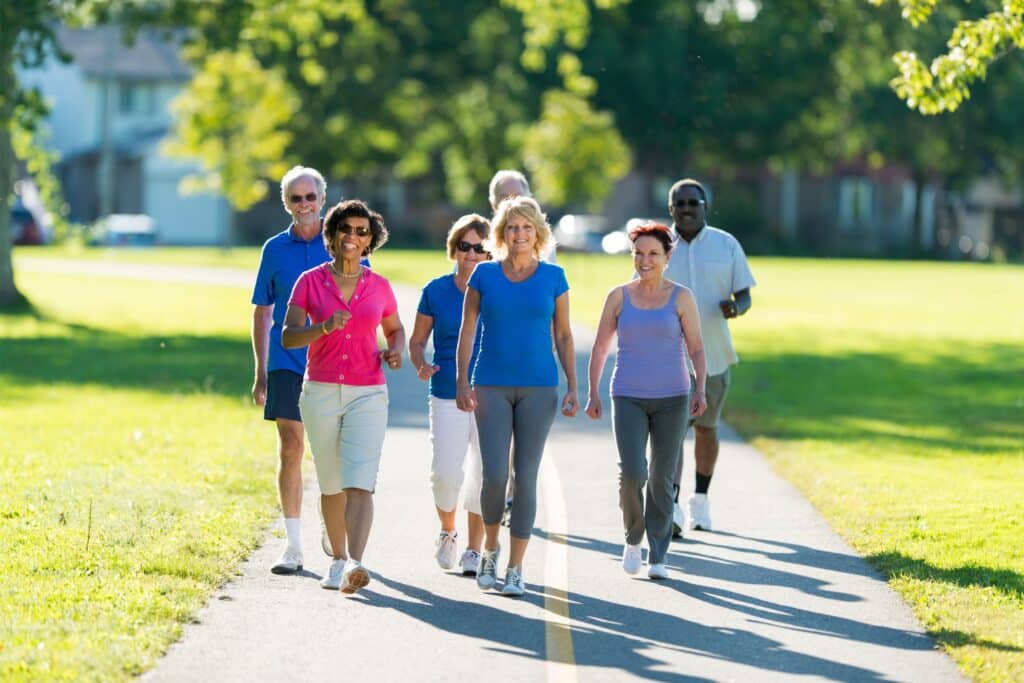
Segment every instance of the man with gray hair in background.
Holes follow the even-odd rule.
[[[533,197],[528,181],[522,172],[510,169],[501,169],[494,174],[489,184],[488,197],[492,213],[496,211],[498,205],[503,200],[513,196],[520,196]],[[556,244],[552,241],[550,248],[542,256],[542,260],[551,263],[556,263]]]
[[[255,403],[264,407],[264,418],[276,424],[278,448],[278,489],[286,536],[285,549],[270,570],[276,574],[290,574],[300,571],[303,565],[300,525],[303,486],[301,469],[304,452],[304,431],[298,405],[306,363],[306,349],[285,349],[281,343],[281,333],[289,297],[295,282],[303,272],[330,260],[322,238],[322,212],[326,197],[326,183],[321,173],[312,168],[296,166],[285,173],[280,183],[282,204],[292,220],[288,227],[264,242],[252,298],[254,306],[251,333],[255,364],[252,396]]]

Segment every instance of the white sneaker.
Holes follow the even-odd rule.
[[[462,555],[459,563],[462,569],[463,576],[476,576],[479,570],[481,561],[481,554],[475,550],[467,549]]]
[[[661,563],[650,564],[648,571],[648,577],[653,580],[665,580],[669,578],[668,571],[666,565]]]
[[[491,589],[495,586],[497,579],[496,573],[497,569],[497,565],[500,557],[500,546],[493,551],[484,550],[481,557],[480,567],[477,574],[477,584],[480,589],[485,590]]]
[[[333,557],[333,549],[329,537],[327,533],[325,521],[322,508],[322,499],[318,497],[317,501],[318,515],[320,523],[321,539],[321,547],[324,553],[329,557]]]
[[[438,564],[442,569],[447,570],[453,569],[456,563],[457,545],[457,532],[453,532],[441,531],[435,543],[436,547],[435,558]]]
[[[523,578],[520,569],[515,567],[508,567],[506,571],[505,581],[501,592],[503,595],[517,597],[523,595],[525,591]]]
[[[688,506],[689,528],[697,530],[712,531],[712,523],[710,511],[710,506],[707,494],[699,494],[695,493],[688,499]]]
[[[677,501],[673,506],[672,535],[673,538],[683,538],[683,530],[685,527],[685,521],[682,508]]]
[[[346,559],[333,559],[325,576],[321,579],[320,584],[322,588],[330,590],[339,590],[342,581],[342,577],[345,567]]]
[[[642,564],[642,552],[640,544],[632,545],[628,543],[624,545],[622,556],[622,567],[625,572],[630,575],[635,575],[640,571]]]
[[[284,575],[293,574],[303,569],[303,556],[301,551],[293,548],[290,546],[286,546],[276,563],[272,566],[270,571],[275,574]]]
[[[342,574],[340,590],[344,593],[351,594],[356,592],[370,582],[370,578],[369,574],[359,561],[350,558],[345,564],[344,570]]]

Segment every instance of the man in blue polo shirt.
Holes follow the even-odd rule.
[[[264,418],[276,422],[279,454],[278,489],[287,541],[285,549],[270,570],[276,574],[290,574],[301,570],[303,563],[300,530],[300,515],[303,488],[301,467],[304,451],[304,434],[298,404],[306,363],[306,349],[284,349],[281,344],[281,333],[288,300],[295,282],[300,274],[331,259],[321,236],[322,227],[321,214],[325,201],[326,184],[322,175],[315,169],[297,166],[289,170],[280,181],[283,206],[293,220],[286,229],[267,240],[263,246],[252,301],[254,308],[252,327],[252,340],[255,362],[255,375],[252,395],[255,403],[264,407]]]

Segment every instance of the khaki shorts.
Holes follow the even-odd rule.
[[[333,495],[351,487],[374,492],[388,417],[388,393],[386,385],[357,386],[308,381],[303,384],[299,407],[312,452],[321,494]]]
[[[731,381],[730,371],[727,369],[724,373],[706,377],[706,392],[707,408],[701,416],[690,418],[690,424],[708,428],[717,428],[719,423],[722,411]],[[696,379],[691,375],[691,387],[696,386]]]

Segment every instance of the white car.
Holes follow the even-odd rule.
[[[627,233],[635,226],[643,223],[652,222],[665,224],[663,219],[647,218],[630,218],[622,228],[608,233],[601,239],[601,250],[608,254],[619,254],[630,253],[632,245]]]

